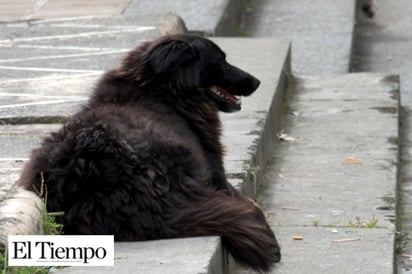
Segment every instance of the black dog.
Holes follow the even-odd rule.
[[[267,271],[281,257],[278,244],[260,208],[227,183],[223,166],[223,149],[220,141],[221,125],[217,111],[230,112],[240,110],[240,100],[235,96],[248,96],[256,90],[260,82],[256,78],[226,62],[224,52],[210,40],[190,35],[172,35],[146,43],[132,51],[125,57],[119,67],[104,74],[85,108],[72,117],[60,131],[45,139],[41,148],[34,150],[23,171],[20,183],[28,189],[38,191],[43,180],[47,189],[48,211],[65,211],[63,220],[65,234],[113,234],[118,241],[126,241],[211,235],[221,235],[223,243],[239,263],[260,271]]]

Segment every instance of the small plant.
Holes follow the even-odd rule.
[[[401,231],[396,231],[395,235],[396,243],[395,247],[395,251],[397,254],[401,254],[405,252],[404,251],[405,248],[408,244],[409,243],[407,239],[407,233],[405,233]]]
[[[370,218],[368,222],[365,223],[365,227],[368,228],[377,228],[378,226],[379,219],[375,217],[371,217],[373,218]]]
[[[3,247],[0,247],[0,274],[46,274],[50,273],[49,271],[49,267],[39,266],[16,267],[8,266],[8,257],[7,248]]]
[[[258,175],[259,175],[260,167],[258,166],[252,166],[250,169],[251,180],[253,183],[254,185],[257,181]]]
[[[7,269],[7,251],[5,247],[0,247],[0,273],[2,274],[6,273]]]
[[[371,217],[367,222],[362,222],[360,216],[356,216],[355,218],[355,222],[350,221],[348,222],[348,226],[355,228],[377,228],[378,226],[379,219],[375,217]]]
[[[405,248],[408,244],[409,243],[407,239],[410,234],[409,232],[404,231],[401,218],[403,217],[398,217],[396,221],[396,225],[395,240],[396,244],[395,245],[395,251],[397,254],[401,254],[405,252],[404,251]]]
[[[247,37],[248,35],[248,34],[245,28],[240,26],[239,26],[237,30],[238,34],[238,36],[243,37]]]
[[[39,208],[42,220],[44,232],[47,235],[58,235],[62,233],[63,225],[59,223],[56,222],[56,217],[64,216],[64,212],[47,212],[47,190],[45,186],[44,181],[43,173],[41,173],[41,183],[40,192],[39,194],[43,201],[41,208]]]
[[[253,9],[250,3],[248,2],[250,1],[244,0],[240,2],[242,6],[242,9],[246,12],[251,12]]]
[[[318,227],[319,225],[319,221],[317,220],[313,220],[312,223],[313,226]]]
[[[256,194],[258,190],[258,185],[257,185],[259,173],[260,171],[260,167],[258,166],[251,166],[250,169],[250,183],[252,184],[253,188],[253,193]]]
[[[356,216],[355,218],[355,222],[350,221],[348,222],[348,226],[356,228],[360,228],[361,226],[361,220],[359,216]]]

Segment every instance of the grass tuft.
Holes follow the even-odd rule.
[[[349,220],[348,225],[349,227],[358,228],[378,228],[378,225],[379,219],[373,216],[368,221],[364,222],[362,222],[360,216],[356,216],[354,222],[350,221]]]
[[[57,222],[56,218],[64,215],[64,212],[47,212],[47,190],[44,183],[43,173],[41,173],[41,187],[39,195],[42,197],[42,206],[37,208],[40,212],[42,220],[44,232],[47,235],[58,235],[62,234],[63,225]],[[55,267],[40,266],[16,267],[8,266],[7,248],[3,247],[0,247],[0,274],[45,274],[50,273],[50,269]]]

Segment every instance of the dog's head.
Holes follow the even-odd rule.
[[[190,35],[170,35],[145,44],[129,54],[123,61],[122,66],[122,70],[132,72],[136,80],[147,86],[163,87],[163,90],[171,91],[176,96],[192,96],[206,98],[214,102],[217,106],[219,110],[226,112],[233,112],[241,109],[241,101],[239,96],[247,96],[253,93],[259,85],[260,81],[248,73],[228,63],[224,52],[214,43],[206,38]]]

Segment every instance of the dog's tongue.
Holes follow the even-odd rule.
[[[221,87],[217,86],[212,86],[210,89],[211,92],[218,97],[223,100],[228,101],[236,105],[241,105],[241,99],[236,97],[231,94],[226,90]]]

